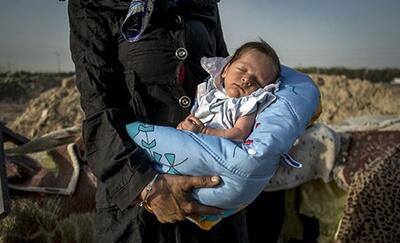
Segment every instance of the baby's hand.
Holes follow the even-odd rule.
[[[187,118],[180,123],[177,127],[177,129],[182,130],[187,130],[195,132],[202,132],[205,130],[205,126],[204,125],[197,117],[193,116],[188,116]]]

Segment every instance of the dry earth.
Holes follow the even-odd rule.
[[[35,82],[35,86],[24,84],[23,80],[16,82],[19,85],[10,85],[10,82],[0,82],[1,87],[0,92],[0,120],[3,120],[10,127],[16,131],[30,138],[37,137],[49,132],[76,125],[80,123],[83,118],[82,112],[79,106],[79,96],[73,82],[74,77],[70,77],[61,81],[45,82],[40,87],[40,82]],[[322,75],[311,74],[310,76],[320,88],[323,111],[318,122],[329,124],[338,124],[351,117],[366,115],[400,115],[400,85],[395,85],[380,83],[373,83],[366,80],[353,79],[349,79],[344,76]]]
[[[15,131],[29,138],[34,138],[50,132],[80,124],[83,118],[83,114],[79,106],[79,95],[74,85],[74,76],[64,79],[41,81],[40,77],[25,76],[21,78],[0,79],[0,120]],[[323,111],[318,121],[328,124],[337,124],[352,116],[371,115],[400,115],[400,85],[378,84],[356,79],[349,79],[344,76],[332,76],[311,74],[311,77],[321,90],[321,95]],[[78,214],[61,221],[57,219],[57,215],[45,209],[60,206],[61,197],[50,198],[43,203],[50,206],[37,205],[33,200],[18,199],[13,202],[13,214],[0,224],[0,241],[11,242],[26,242],[34,239],[40,242],[90,242],[93,222],[93,214]],[[63,237],[69,236],[72,231],[72,241],[66,241]],[[25,230],[35,225],[30,231]]]
[[[396,85],[383,83],[372,83],[366,80],[354,79],[349,79],[344,76],[338,76],[318,75],[310,75],[320,88],[323,111],[320,118],[320,123],[333,124],[337,124],[342,122],[348,118],[353,117],[367,115],[400,115],[400,85]]]

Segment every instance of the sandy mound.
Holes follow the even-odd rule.
[[[374,83],[357,79],[349,79],[345,76],[325,75],[320,75],[312,74],[310,76],[320,88],[321,92],[323,111],[318,122],[329,124],[337,124],[348,118],[365,115],[400,115],[400,86],[381,83]],[[41,93],[37,98],[31,100],[23,113],[12,123],[11,128],[20,133],[30,138],[39,136],[49,132],[80,124],[83,118],[83,114],[79,106],[79,95],[74,85],[73,78],[68,78],[63,80],[59,86]],[[20,86],[13,86],[21,90],[21,95],[28,93],[25,87],[23,90]]]
[[[65,75],[51,74],[38,74],[23,72],[18,72],[16,73],[0,74],[0,103],[13,103],[22,104],[30,100],[30,99],[38,97],[41,93],[52,88],[59,86],[60,82]]]
[[[40,83],[34,82],[34,90],[23,82],[14,85],[10,82],[4,82],[0,84],[5,84],[0,91],[0,115],[9,114],[6,118],[13,122],[9,125],[13,130],[31,138],[40,136],[46,133],[73,126],[78,125],[82,122],[83,114],[79,106],[79,95],[74,85],[74,78],[67,78],[50,88],[45,86],[47,82],[43,82],[44,89],[35,96],[37,90],[41,90]],[[400,86],[372,83],[368,81],[356,80],[351,80],[343,76],[311,75],[321,91],[323,111],[320,118],[320,123],[337,124],[350,117],[365,115],[400,115]],[[37,207],[34,201],[21,202],[15,199],[13,205],[21,205],[21,209],[14,208],[11,215],[3,223],[0,232],[0,241],[5,238],[7,242],[21,242],[21,239],[37,239],[41,242],[43,236],[56,242],[61,242],[60,236],[80,236],[78,242],[89,242],[91,238],[93,222],[93,214],[75,216],[59,222],[54,215],[49,214],[50,210],[39,210],[43,208],[51,208],[41,205]],[[61,203],[49,201],[49,205],[59,206]],[[31,228],[27,231],[27,225],[36,226]],[[23,107],[23,113],[16,108]],[[79,223],[83,223],[82,227]]]
[[[58,73],[39,73],[19,72],[14,73],[0,73],[0,122],[4,122],[8,125],[24,112],[30,100],[39,97],[40,94],[50,89],[60,86],[61,80],[72,75],[70,74]]]
[[[83,114],[79,105],[79,95],[74,85],[74,78],[67,78],[62,81],[60,86],[42,93],[39,97],[30,101],[23,114],[14,121],[11,125],[12,129],[30,138],[37,137],[47,133],[80,124],[83,118]]]
[[[357,79],[349,79],[345,76],[323,75],[310,75],[320,88],[323,111],[318,122],[329,124],[337,124],[351,117],[367,115],[400,115],[400,86],[383,83],[374,83]]]

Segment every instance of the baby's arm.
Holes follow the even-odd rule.
[[[239,118],[238,119],[234,125],[234,127],[229,129],[220,129],[205,127],[204,128],[201,132],[209,135],[218,136],[226,138],[233,140],[244,141],[250,134],[252,130],[255,121],[256,113],[257,112],[253,112],[253,113],[243,116]]]
[[[209,135],[222,137],[234,140],[244,141],[250,134],[254,124],[255,120],[256,112],[254,112],[248,115],[238,118],[233,128],[227,129],[220,129],[205,127],[201,121],[193,115],[189,115],[186,119],[179,124],[177,128],[183,130],[189,130],[195,132],[200,132]]]

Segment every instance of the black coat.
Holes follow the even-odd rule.
[[[162,125],[175,126],[188,115],[197,84],[203,81],[207,75],[200,65],[200,58],[204,56],[227,56],[227,51],[222,32],[216,0],[185,0],[176,8],[167,8],[155,2],[155,8],[148,27],[140,41],[133,43],[126,42],[120,34],[120,26],[126,15],[129,1],[69,0],[70,30],[70,45],[72,56],[76,69],[76,84],[81,96],[81,105],[85,113],[85,119],[83,123],[83,134],[89,165],[98,179],[98,190],[96,198],[96,242],[236,242],[246,238],[243,215],[239,214],[225,220],[209,232],[201,231],[193,223],[184,221],[176,224],[159,224],[155,216],[146,212],[132,203],[139,193],[155,174],[144,153],[133,144],[126,133],[124,125],[135,120],[140,120]]]

